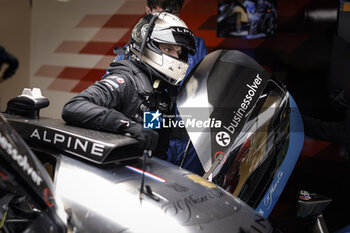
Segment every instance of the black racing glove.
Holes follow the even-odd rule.
[[[158,133],[151,129],[145,129],[141,124],[135,123],[131,123],[129,126],[124,129],[124,133],[129,133],[132,137],[136,138],[139,142],[138,146],[142,149],[150,150],[155,151],[156,148],[158,143]]]

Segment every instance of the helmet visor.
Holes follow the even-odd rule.
[[[171,27],[165,28],[163,29],[156,26],[153,31],[151,36],[152,37],[150,38],[159,43],[163,43],[172,44],[178,45],[185,49],[189,54],[194,55],[196,51],[196,49],[194,37],[193,33],[188,29],[183,27]]]

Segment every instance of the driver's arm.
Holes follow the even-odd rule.
[[[136,91],[132,83],[126,78],[124,83],[117,83],[118,76],[111,74],[102,80],[95,83],[79,94],[71,99],[64,107],[62,113],[62,117],[67,123],[86,128],[121,134],[128,134],[139,141],[138,147],[154,151],[156,148],[158,140],[158,134],[154,131],[150,129],[144,129],[142,125],[133,121],[127,117],[121,112],[119,110],[123,104],[130,104],[128,103],[132,98],[130,93]]]
[[[109,75],[109,77],[95,83],[67,102],[64,107],[62,113],[62,117],[67,123],[86,128],[116,133],[121,133],[123,129],[131,120],[119,111],[118,110],[123,103],[130,88],[127,86],[127,82],[120,84],[116,81],[116,75]]]

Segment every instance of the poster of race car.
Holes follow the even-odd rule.
[[[217,30],[217,37],[238,37],[248,39],[264,38],[273,35],[276,29],[277,15],[277,0],[220,0],[218,3]]]

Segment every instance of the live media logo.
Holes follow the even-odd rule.
[[[144,128],[147,129],[160,129],[161,127],[161,114],[158,110],[155,112],[144,112],[143,123]]]

